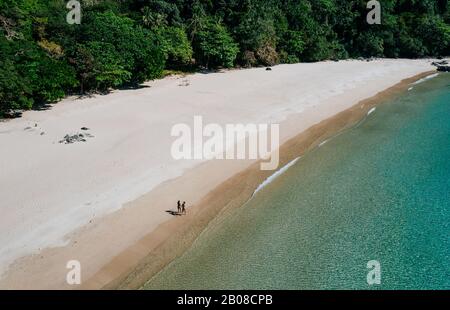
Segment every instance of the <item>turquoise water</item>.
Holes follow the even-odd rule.
[[[183,256],[177,259],[146,284],[146,289],[450,289],[450,74],[443,74],[438,77],[417,85],[409,92],[380,106],[360,124],[336,137],[321,147],[310,152],[242,207],[231,211],[214,221]],[[371,260],[378,260],[381,266],[381,285],[367,285],[367,263]]]

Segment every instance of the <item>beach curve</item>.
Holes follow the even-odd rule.
[[[34,245],[37,249],[21,252],[19,256],[14,258],[15,262],[2,280],[0,286],[4,287],[5,283],[9,283],[9,287],[13,286],[26,288],[25,274],[30,274],[31,270],[40,270],[33,276],[37,279],[46,279],[62,278],[56,282],[42,280],[41,285],[45,288],[57,287],[55,288],[67,287],[64,282],[66,269],[62,262],[75,258],[79,258],[86,270],[84,274],[87,280],[84,287],[88,288],[107,287],[127,287],[127,281],[116,281],[125,276],[129,279],[130,269],[142,263],[142,259],[148,256],[148,252],[159,247],[167,241],[164,234],[155,234],[160,227],[166,225],[167,229],[166,233],[185,233],[185,231],[173,230],[173,225],[167,223],[177,221],[178,226],[182,220],[184,226],[193,225],[197,218],[199,207],[211,193],[225,181],[230,188],[234,186],[235,181],[230,182],[229,178],[237,174],[246,175],[245,169],[256,164],[252,161],[229,162],[224,165],[223,163],[211,162],[184,163],[176,169],[170,170],[161,175],[161,171],[172,165],[170,162],[161,162],[167,153],[162,152],[156,156],[150,152],[154,156],[153,169],[147,170],[143,175],[137,174],[133,176],[134,183],[129,181],[123,188],[125,192],[133,191],[134,185],[140,188],[127,197],[115,200],[115,206],[105,211],[100,207],[94,211],[99,213],[92,217],[85,217],[81,216],[74,221],[69,218],[79,211],[79,207],[74,208],[67,213],[59,214],[60,218],[68,220],[67,230],[57,232],[60,238],[55,238],[51,242]],[[272,93],[266,90],[260,94],[256,91],[248,91],[248,84],[236,89],[236,97],[230,96],[229,88],[236,88],[236,76],[229,78],[228,85],[224,92],[224,98],[219,100],[218,106],[224,110],[229,109],[233,110],[235,114],[229,113],[227,118],[221,120],[222,123],[238,119],[245,121],[246,117],[236,116],[240,110],[229,106],[228,102],[243,95],[246,101],[250,96],[254,100],[248,107],[247,119],[260,122],[270,120],[282,121],[282,141],[286,142],[295,135],[328,118],[353,106],[361,100],[372,96],[406,78],[420,74],[423,78],[423,72],[429,72],[432,68],[428,61],[404,61],[397,69],[398,71],[396,76],[386,69],[385,74],[390,74],[389,81],[380,73],[379,69],[373,69],[372,81],[367,73],[349,80],[356,84],[361,83],[353,88],[349,88],[349,82],[345,83],[339,80],[340,85],[347,85],[341,87],[339,92],[336,92],[336,85],[330,80],[330,88],[334,92],[328,92],[328,96],[321,95],[320,91],[316,88],[315,100],[306,101],[300,107],[296,107],[295,95],[300,92],[290,94],[273,88],[280,87],[280,83],[270,89]],[[76,130],[81,122],[74,116],[81,115],[85,123],[95,124],[95,117],[84,119],[94,111],[101,114],[105,112],[108,96],[99,99],[102,101],[85,102],[92,107],[75,107],[72,102],[52,110],[47,118],[31,111],[24,119],[1,125],[14,132],[17,136],[25,123],[38,122],[40,126],[44,127],[47,135],[56,142],[57,134],[53,137],[51,132],[52,128],[57,129],[57,124],[51,122],[53,114],[66,116],[65,121],[69,120],[70,128],[62,126],[65,131]],[[168,95],[168,100],[177,100],[186,105],[180,116],[180,120],[187,121],[192,114],[202,110],[216,93],[207,98],[189,103],[184,99],[185,94],[175,86],[176,80],[156,81],[150,90],[138,90],[135,95],[155,100]],[[142,143],[147,137],[139,131],[145,131],[145,125],[152,120],[141,118],[136,127],[125,133],[120,132],[119,128],[111,130],[118,135],[123,135],[119,139],[106,135],[110,140],[96,155],[109,151],[114,153],[118,149],[129,149],[135,143]],[[173,204],[171,192],[172,188],[183,189],[178,192],[197,207],[191,209],[188,217],[181,219],[172,219],[164,213],[164,209]],[[197,82],[201,90],[222,86],[225,80],[215,77],[217,85],[211,82],[209,77],[200,78],[192,76],[192,83]],[[249,70],[256,79],[262,74],[261,87],[266,88],[276,77],[267,77],[266,73],[259,69]],[[129,98],[130,94],[120,92],[117,98],[112,97],[112,106],[107,107],[111,109],[117,107],[121,113],[127,109],[121,105],[122,100]],[[126,117],[117,112],[112,112],[115,117],[101,115],[102,120],[108,124],[104,129],[96,131],[101,135],[111,128],[111,124],[115,118]],[[148,149],[144,148],[143,153],[131,160],[134,161],[143,160],[142,165],[133,168],[138,170],[150,163],[142,158],[149,155]],[[296,70],[307,68],[313,72],[333,63],[321,63],[315,68],[312,64],[299,65]],[[141,244],[131,257],[128,249],[128,255],[120,256],[133,244],[139,244],[143,239],[147,240],[143,248]],[[249,182],[244,191],[257,188],[261,177],[268,177],[258,172],[258,178],[253,182]],[[287,66],[277,66],[274,71],[283,70],[290,71],[283,74],[283,78],[295,76]],[[58,216],[56,209],[42,207],[44,215]],[[93,148],[75,145],[81,153],[95,150],[95,141],[92,139]],[[260,108],[259,103],[267,109],[252,119],[251,110]],[[124,234],[116,231],[111,227],[124,227],[129,235],[115,239],[113,238]],[[223,75],[241,74],[240,79],[247,79],[247,70],[241,71],[229,72]],[[392,60],[379,60],[371,65],[388,65],[397,62]],[[124,175],[112,176],[106,173],[103,177],[112,181],[116,178],[124,178]],[[102,246],[102,240],[114,240],[110,245],[109,250]],[[114,193],[114,186],[107,191],[103,191],[102,183],[95,193],[101,192]],[[226,205],[238,205],[243,202],[237,197]],[[158,180],[148,181],[148,176],[160,172]],[[158,141],[157,134],[149,138],[154,141],[146,146],[151,150],[155,140]],[[8,208],[12,215],[8,219],[20,218],[24,214],[16,214]],[[210,111],[210,119],[217,117],[217,111]],[[231,188],[228,196],[224,194],[223,201],[233,196]],[[83,174],[76,175],[75,181],[81,182]],[[169,146],[171,140],[167,138],[161,145]],[[149,210],[154,201],[158,201],[158,207]],[[9,201],[14,207],[14,200],[8,196],[4,201]],[[343,68],[333,69],[343,76]],[[327,87],[322,83],[321,90],[327,93]],[[378,85],[371,85],[377,78],[381,81]],[[210,182],[205,186],[204,176],[209,178]],[[193,237],[202,228],[201,224],[198,229],[192,233]],[[146,102],[144,101],[137,106],[142,109]],[[296,85],[289,80],[288,88]],[[66,242],[61,244],[55,241],[60,241],[65,237]],[[366,115],[369,104],[365,104],[364,108]],[[168,113],[160,107],[159,113]],[[162,166],[161,170],[155,169],[156,165]],[[113,158],[113,161],[119,161],[123,158]],[[210,207],[210,215],[216,214]],[[15,242],[24,243],[21,239],[16,239]],[[128,200],[133,202],[122,207]],[[68,156],[65,152],[56,155]],[[54,269],[44,266],[59,266]],[[365,90],[361,92],[361,86],[366,86]],[[27,140],[31,141],[37,137],[33,136]],[[44,165],[46,169],[57,169]],[[27,209],[27,202],[23,203],[25,210]],[[159,263],[158,268],[162,267],[165,263]],[[151,194],[144,194],[151,188]],[[354,62],[362,66],[364,62]],[[193,98],[198,99],[203,96],[198,95]],[[127,116],[132,120],[132,112]],[[111,195],[109,199],[120,197]],[[177,92],[176,97],[173,93],[174,88]],[[169,129],[170,122],[164,128]],[[97,133],[94,139],[100,139]],[[35,166],[43,162],[36,161]],[[193,193],[190,189],[199,189]],[[214,199],[217,193],[208,199]],[[170,257],[166,257],[165,261],[170,261]],[[135,283],[140,282],[135,280],[128,283]],[[23,254],[33,256],[27,256],[20,258]],[[276,95],[278,91],[284,95]],[[144,272],[142,277],[149,275]],[[2,184],[7,184],[4,178]],[[69,189],[74,184],[68,184]],[[223,209],[221,207],[217,206],[217,210]],[[189,240],[184,240],[188,246]],[[412,64],[418,65],[414,69]],[[124,152],[123,156],[130,155]],[[51,230],[52,225],[46,228]],[[213,109],[218,109],[216,104]],[[14,156],[13,149],[10,153]],[[342,66],[348,62],[342,62]],[[194,93],[199,89],[193,89]],[[82,105],[82,101],[76,103]],[[106,170],[106,166],[100,170]],[[141,197],[134,201],[135,197]],[[122,199],[122,203],[116,203]],[[88,219],[92,223],[86,223]],[[40,229],[46,225],[40,225]],[[181,250],[186,246],[180,246]],[[82,228],[78,227],[88,224]],[[27,235],[23,233],[22,238]],[[312,94],[309,98],[315,97]],[[352,75],[359,70],[355,70]],[[253,87],[257,83],[252,83]],[[90,179],[85,175],[85,179]],[[152,233],[152,237],[147,236]],[[307,121],[298,122],[307,119]]]

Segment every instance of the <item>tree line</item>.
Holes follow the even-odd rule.
[[[111,88],[132,87],[144,81],[161,77],[165,70],[192,71],[201,68],[213,69],[218,68],[268,66],[283,63],[309,62],[364,57],[400,57],[415,58],[450,54],[450,0],[380,0],[382,11],[380,26],[366,23],[367,1],[359,0],[80,0],[82,11],[81,23],[72,25],[66,22],[67,9],[65,0],[0,0],[0,115],[10,115],[11,111],[36,108],[58,100],[69,94],[98,91],[103,92]]]

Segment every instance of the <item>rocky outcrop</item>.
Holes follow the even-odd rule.
[[[439,65],[441,66],[437,66],[437,71],[444,72],[450,72],[450,65]]]
[[[437,71],[444,72],[450,72],[450,66],[447,60],[443,60],[441,61],[433,62],[432,65],[436,66],[437,70]]]
[[[65,135],[63,139],[59,141],[59,143],[70,144],[77,142],[86,142],[87,140],[87,138],[93,138],[94,136],[89,133],[85,132],[87,133],[77,133],[72,135],[68,135],[70,134]],[[86,127],[82,127],[81,130],[86,131],[87,131],[90,129]]]

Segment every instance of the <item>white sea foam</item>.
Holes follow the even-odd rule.
[[[409,90],[407,91],[410,91],[414,88],[412,87],[411,87],[407,89]]]
[[[326,144],[329,140],[328,139],[324,141],[319,144],[318,147],[321,147]]]
[[[367,115],[369,115],[376,111],[376,107],[374,107],[370,110],[369,110]]]
[[[428,80],[438,76],[440,74],[438,73],[434,73],[436,74],[432,74],[421,79],[420,79],[412,84],[412,85],[416,85],[424,82]]]
[[[252,197],[258,192],[272,182],[278,177],[281,175],[285,172],[298,161],[301,157],[298,157],[293,160],[278,170],[261,183],[254,192],[252,196]]]

